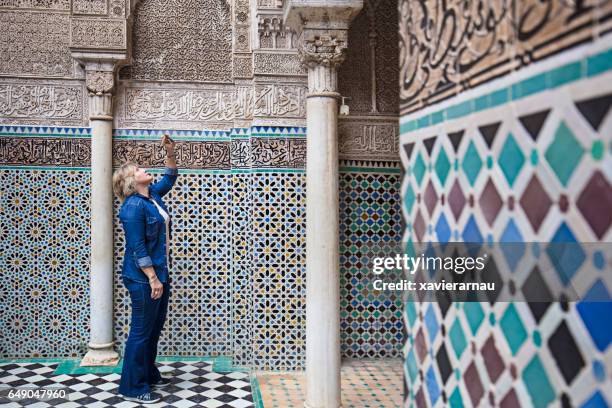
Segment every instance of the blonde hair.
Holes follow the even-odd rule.
[[[122,202],[129,196],[136,192],[135,187],[135,172],[138,167],[138,165],[132,162],[127,162],[120,166],[113,174],[112,181],[114,194],[118,196],[119,200]]]

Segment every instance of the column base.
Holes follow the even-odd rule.
[[[97,345],[90,343],[88,351],[81,361],[80,366],[116,366],[119,361],[119,356],[117,352],[113,350],[113,342],[105,344]]]

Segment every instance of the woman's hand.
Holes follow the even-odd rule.
[[[170,137],[168,134],[163,134],[162,137],[161,141],[168,155],[174,155],[175,143]]]
[[[163,285],[159,280],[157,277],[155,277],[149,280],[149,281],[151,288],[151,295],[152,299],[158,299],[162,296],[163,292]]]

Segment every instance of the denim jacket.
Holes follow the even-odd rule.
[[[124,230],[126,243],[122,271],[122,277],[143,283],[149,283],[148,278],[141,268],[149,266],[153,266],[159,280],[163,283],[170,282],[168,271],[168,261],[165,248],[167,240],[166,236],[171,237],[172,218],[170,218],[169,231],[165,231],[165,221],[152,201],[142,194],[134,193],[126,198],[121,207],[119,215]],[[163,202],[161,197],[168,193],[173,186],[178,176],[178,169],[167,167],[161,180],[149,186],[149,194],[170,216],[170,212]]]

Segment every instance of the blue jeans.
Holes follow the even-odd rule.
[[[150,391],[150,384],[156,383],[161,377],[159,371],[155,365],[155,361],[157,354],[157,344],[166,319],[170,289],[170,284],[165,282],[162,296],[155,300],[151,298],[151,289],[149,283],[142,283],[123,277],[123,282],[130,294],[132,311],[129,336],[125,345],[121,378],[119,388],[119,393],[126,396],[135,397]]]

